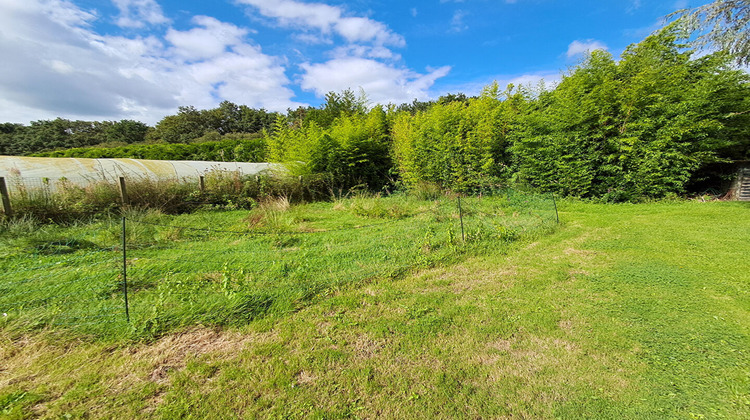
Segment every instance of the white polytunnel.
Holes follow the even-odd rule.
[[[136,179],[148,178],[155,179],[177,179],[196,178],[213,171],[230,171],[245,175],[267,174],[284,170],[283,165],[271,163],[222,162],[202,161],[172,161],[119,158],[107,159],[30,157],[10,156],[0,156],[0,177],[5,177],[8,183],[36,184],[45,179],[52,187],[55,181],[65,179],[72,183],[82,185],[102,181],[114,182],[121,177]]]

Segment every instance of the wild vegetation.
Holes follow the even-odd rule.
[[[193,179],[136,177],[127,177],[127,188],[128,204],[124,209],[154,210],[167,214],[178,214],[207,209],[226,210],[253,209],[261,201],[281,197],[293,203],[328,199],[343,192],[334,188],[337,184],[324,174],[314,174],[302,178],[284,173],[254,175],[243,175],[236,171],[212,170],[203,175],[203,190],[197,177]],[[44,223],[49,222],[67,224],[99,218],[111,217],[121,213],[123,207],[118,183],[107,180],[89,181],[83,186],[64,178],[58,180],[42,179],[41,185],[29,186],[23,178],[11,177],[7,181],[12,190],[11,199],[13,211],[16,217]],[[15,221],[4,218],[0,223],[0,227],[11,225]]]
[[[619,60],[602,51],[595,51],[568,72],[557,86],[510,86],[501,92],[496,84],[486,87],[480,96],[447,95],[436,101],[371,107],[365,95],[349,91],[328,94],[321,108],[300,108],[283,115],[254,110],[226,102],[216,109],[199,111],[187,106],[158,123],[146,136],[153,144],[63,150],[44,153],[39,156],[124,157],[175,159],[256,160],[294,163],[299,174],[324,173],[337,180],[342,189],[364,184],[372,190],[399,185],[410,187],[426,181],[458,191],[476,191],[488,185],[524,185],[563,195],[600,198],[606,201],[632,201],[726,188],[723,176],[733,168],[721,164],[750,158],[750,79],[747,73],[732,66],[737,56],[721,51],[698,57],[680,39],[683,30],[679,21],[627,48]],[[10,134],[3,134],[6,144],[23,144]]]

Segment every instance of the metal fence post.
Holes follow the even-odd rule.
[[[458,198],[458,204],[459,216],[461,228],[462,241],[465,242],[465,236],[464,229],[463,216],[461,202],[461,197],[459,193]]]
[[[10,198],[6,183],[4,177],[0,177],[0,194],[2,197],[2,203],[5,215],[5,216],[9,218],[13,216],[13,213],[11,205]]]
[[[127,279],[127,265],[126,242],[126,218],[122,216],[122,233],[121,237],[122,241],[122,268],[123,290],[125,309],[126,319],[128,323],[130,322],[129,309]]]
[[[553,203],[555,211],[556,217],[556,221],[558,225],[560,223],[559,219],[559,215],[556,203],[556,201],[554,193],[551,193]]]

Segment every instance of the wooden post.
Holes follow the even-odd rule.
[[[200,176],[199,179],[199,190],[202,195],[205,191],[205,180],[204,176]]]
[[[126,188],[125,179],[124,177],[119,177],[119,187],[121,199],[121,203],[123,207],[127,206],[129,204],[128,199]]]
[[[4,177],[0,177],[0,194],[2,197],[2,203],[4,211],[6,217],[12,217],[13,213],[11,205],[8,191]]]

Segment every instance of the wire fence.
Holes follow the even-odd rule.
[[[26,194],[30,192],[38,192],[49,195],[60,189],[70,186],[85,186],[102,182],[116,183],[118,178],[114,177],[72,176],[67,177],[10,177],[6,178],[7,187],[10,192],[16,194]]]
[[[325,174],[312,174],[304,176],[292,176],[288,174],[261,173],[254,175],[243,175],[240,171],[212,170],[202,175],[178,177],[163,176],[159,177],[131,175],[123,176],[33,177],[18,176],[0,177],[0,194],[2,201],[0,208],[0,220],[18,217],[28,217],[59,222],[67,222],[128,208],[154,208],[166,213],[175,214],[193,211],[200,208],[229,209],[250,209],[259,201],[282,195],[295,202],[315,201],[332,197],[336,188],[333,178]]]
[[[281,209],[257,209],[239,216],[207,213],[189,218],[142,214],[126,218],[97,230],[81,231],[77,237],[52,237],[48,235],[16,240],[0,261],[0,309],[5,327],[24,329],[68,327],[95,335],[155,336],[185,325],[235,325],[268,315],[290,313],[350,286],[380,279],[397,278],[412,270],[460,260],[462,256],[487,250],[498,251],[524,236],[549,233],[558,222],[555,201],[549,196],[506,191],[491,196],[442,198],[433,200],[374,198]]]

